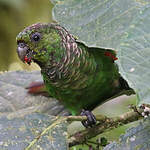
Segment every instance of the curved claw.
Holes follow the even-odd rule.
[[[84,110],[84,108],[81,112],[81,116],[86,116],[87,118],[87,120],[83,121],[80,122],[82,123],[84,127],[88,128],[89,127],[93,127],[96,123],[96,119],[92,112],[91,112],[87,110]]]

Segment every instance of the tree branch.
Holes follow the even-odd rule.
[[[110,130],[114,128],[116,128],[122,125],[124,125],[128,123],[136,121],[142,118],[142,115],[139,114],[143,112],[143,110],[139,108],[137,108],[136,111],[134,110],[131,111],[123,114],[117,117],[109,118],[105,116],[96,116],[97,121],[99,121],[99,123],[95,126],[92,128],[88,128],[82,131],[78,132],[73,135],[72,135],[68,138],[69,140],[69,147],[76,146],[74,145],[82,144],[86,142],[86,139],[89,139],[98,135],[106,131]],[[69,121],[79,121],[86,120],[86,116],[70,116],[66,118],[68,122]]]
[[[87,120],[87,117],[85,116],[67,116],[66,119],[68,121],[82,121]],[[103,115],[99,115],[95,116],[97,121],[101,121],[100,122],[105,120],[107,117]]]

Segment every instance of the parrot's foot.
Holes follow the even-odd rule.
[[[92,112],[91,112],[87,110],[82,109],[81,114],[81,116],[86,116],[87,118],[87,120],[83,121],[80,122],[82,123],[85,128],[86,126],[86,128],[95,126],[96,122],[96,119]]]

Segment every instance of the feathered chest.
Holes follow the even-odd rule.
[[[82,89],[86,87],[89,83],[89,79],[94,73],[96,69],[96,66],[90,60],[86,59],[85,53],[81,52],[83,50],[79,49],[76,49],[76,51],[72,51],[70,52],[66,51],[66,53],[59,62],[57,62],[53,61],[53,65],[46,67],[48,68],[42,69],[42,74],[44,74],[44,79],[46,83],[56,88],[63,89],[68,89],[66,88],[73,89]]]
[[[65,89],[69,88],[72,89],[82,89],[86,87],[89,83],[88,81],[90,76],[95,73],[96,68],[96,64],[94,60],[94,57],[90,54],[89,53],[87,49],[83,44],[76,42],[76,41],[72,35],[68,33],[65,29],[62,29],[62,27],[58,26],[57,29],[60,36],[62,40],[58,48],[51,51],[49,55],[50,57],[48,64],[45,68],[42,69],[42,74],[44,74],[44,79],[46,83],[54,87],[54,88]]]

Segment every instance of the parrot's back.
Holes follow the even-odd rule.
[[[113,96],[121,91],[121,86],[119,81],[120,75],[119,75],[117,66],[112,58],[105,55],[106,52],[111,53],[109,50],[103,51],[101,49],[93,48],[89,48],[80,43],[76,43],[77,48],[73,51],[72,49],[69,55],[66,51],[65,55],[66,59],[64,57],[62,64],[55,68],[50,69],[46,71],[46,72],[42,70],[43,79],[50,94],[63,102],[67,108],[71,111],[72,114],[78,114],[82,108],[86,109],[91,110],[99,104],[105,101],[109,98]]]

